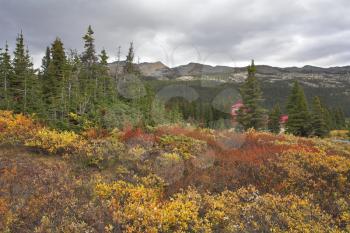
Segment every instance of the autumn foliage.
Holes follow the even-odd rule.
[[[109,132],[89,128],[82,134],[65,131],[58,131],[42,126],[30,117],[0,111],[0,232],[7,232],[349,232],[350,226],[350,144],[333,142],[329,139],[308,139],[287,135],[274,135],[263,132],[249,131],[243,134],[227,131],[218,131],[173,125],[144,129],[127,127]]]

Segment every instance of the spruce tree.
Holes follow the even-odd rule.
[[[328,106],[324,105],[321,107],[323,108],[324,118],[328,131],[335,129],[335,124],[333,120],[332,114],[330,112],[330,108],[329,110]]]
[[[126,57],[126,59],[124,69],[124,73],[127,74],[135,74],[136,72],[136,70],[134,66],[134,55],[135,57],[134,51],[133,42],[131,42],[130,45],[128,53]]]
[[[338,107],[333,109],[334,117],[335,121],[336,129],[343,129],[346,125],[344,112],[343,112],[342,108]]]
[[[65,105],[64,101],[65,95],[64,86],[65,88],[65,79],[64,77],[66,61],[66,57],[65,52],[62,41],[57,37],[52,44],[50,50],[47,50],[42,65],[42,93],[44,102],[46,106],[45,107],[47,114],[46,114],[50,123],[56,123],[58,120],[63,121],[62,120]]]
[[[98,59],[96,55],[94,41],[94,36],[93,38],[94,33],[90,25],[87,32],[83,37],[84,43],[84,50],[81,56],[82,68],[79,74],[79,82],[80,86],[79,88],[80,92],[79,107],[78,113],[83,115],[84,114],[96,115],[96,108],[95,104],[97,103],[97,95],[99,82],[97,74],[97,65]]]
[[[67,74],[66,81],[66,91],[67,107],[67,111],[70,112],[77,113],[79,110],[79,104],[82,98],[81,95],[80,86],[80,77],[79,75],[82,69],[82,64],[80,58],[78,54],[75,50],[71,50],[67,57],[66,64],[66,70]]]
[[[46,49],[45,55],[42,60],[41,71],[41,72],[43,75],[47,74],[49,65],[51,60],[51,51],[49,46],[47,46]]]
[[[81,57],[82,62],[85,66],[89,68],[93,66],[93,65],[97,63],[98,59],[96,55],[95,47],[94,43],[94,39],[93,35],[94,33],[90,25],[89,24],[87,32],[83,37],[84,43],[84,51]]]
[[[50,93],[51,85],[51,78],[49,72],[51,57],[51,50],[49,46],[47,46],[46,49],[44,57],[42,59],[41,69],[39,73],[39,76],[41,84],[41,93],[43,100],[42,100],[45,105],[45,108],[46,110],[48,106],[50,101],[50,98],[47,97],[52,93]]]
[[[14,52],[13,67],[13,74],[10,80],[9,84],[9,88],[11,93],[11,97],[13,102],[13,109],[17,112],[29,112],[28,106],[29,102],[34,101],[35,96],[30,94],[35,94],[29,92],[33,87],[33,81],[35,81],[34,74],[33,66],[30,60],[28,49],[25,48],[24,40],[22,32],[18,36],[16,40],[16,47]]]
[[[254,59],[250,66],[248,66],[248,76],[246,80],[240,89],[240,93],[243,101],[244,106],[239,109],[237,117],[238,122],[242,125],[245,130],[251,128],[258,129],[262,129],[265,124],[264,119],[265,111],[262,105],[263,99],[261,90],[258,81],[255,76],[256,68],[254,64]]]
[[[310,117],[307,105],[307,101],[303,90],[297,81],[295,81],[290,95],[287,104],[288,121],[286,125],[286,132],[299,136],[308,136],[310,129]]]
[[[11,57],[10,56],[7,42],[6,42],[4,51],[0,53],[0,68],[1,88],[1,98],[0,107],[3,109],[10,109],[10,98],[9,85],[9,81],[13,72],[11,61]]]
[[[329,132],[328,128],[327,127],[325,116],[325,111],[322,107],[320,99],[316,96],[316,98],[315,96],[312,103],[311,120],[312,131],[311,134],[315,136],[322,137],[326,136]]]
[[[100,80],[100,84],[98,88],[98,98],[100,98],[102,102],[109,102],[115,100],[116,96],[116,90],[115,83],[109,73],[108,61],[108,57],[107,53],[105,49],[103,49],[100,54],[99,56],[100,60],[99,58],[98,76]]]
[[[271,132],[276,134],[280,132],[280,120],[281,112],[279,104],[276,104],[270,112],[268,122],[268,130]]]

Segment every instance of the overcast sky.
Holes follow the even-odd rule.
[[[236,66],[246,65],[253,57],[257,64],[266,64],[280,66],[302,66],[306,64],[324,66],[350,65],[350,0],[186,0],[48,0],[0,0],[0,48],[7,40],[13,50],[16,36],[22,28],[29,49],[36,65],[40,64],[41,57],[45,49],[58,35],[63,41],[66,49],[75,48],[81,51],[83,46],[81,38],[90,23],[95,33],[97,51],[105,47],[113,62],[119,44],[122,48],[123,59],[130,41],[134,41],[136,49],[136,56],[143,62],[161,61],[170,66],[174,66],[191,62]]]

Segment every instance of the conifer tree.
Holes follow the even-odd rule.
[[[102,102],[106,102],[105,101],[109,102],[116,99],[116,90],[115,83],[112,78],[109,74],[108,60],[108,56],[106,51],[107,50],[103,49],[100,54],[99,57],[99,63],[98,76],[100,80],[99,91],[98,89],[99,94],[99,98],[101,98]]]
[[[79,114],[85,114],[89,112],[89,114],[96,115],[96,106],[99,81],[97,75],[97,65],[98,59],[96,55],[94,41],[94,36],[93,38],[94,33],[90,25],[87,32],[83,37],[84,43],[84,50],[81,56],[82,68],[79,74],[79,84],[80,84],[79,88],[80,92],[79,105],[78,109]]]
[[[47,51],[44,59],[43,60],[43,67],[48,70],[43,69],[44,75],[42,82],[43,97],[46,104],[46,108],[48,113],[48,117],[51,122],[52,123],[58,120],[62,121],[64,104],[65,93],[64,90],[64,76],[66,61],[66,57],[62,41],[57,37],[52,44],[50,51]]]
[[[290,95],[287,104],[288,121],[286,125],[286,132],[299,136],[308,136],[310,129],[310,117],[307,105],[307,101],[303,90],[297,81],[295,81]]]
[[[131,42],[130,45],[128,53],[126,57],[126,59],[124,69],[124,73],[129,74],[135,74],[136,70],[134,66],[134,55],[135,57],[134,51],[133,42]]]
[[[94,43],[94,39],[93,35],[94,33],[91,27],[89,24],[87,32],[83,37],[84,43],[84,51],[81,57],[82,62],[86,67],[90,68],[95,64],[97,63],[98,59],[96,55],[95,47]]]
[[[11,96],[13,103],[13,109],[17,112],[28,112],[28,104],[30,101],[34,101],[35,96],[29,94],[35,94],[28,91],[33,89],[34,73],[33,66],[30,60],[28,49],[25,48],[23,35],[21,31],[16,40],[16,47],[14,52],[13,67],[13,74],[10,80],[9,85],[10,91],[12,96]]]
[[[49,65],[51,60],[51,51],[49,46],[46,47],[45,55],[42,60],[41,71],[41,72],[43,75],[47,74]]]
[[[320,137],[322,137],[326,136],[329,132],[328,128],[327,127],[325,116],[325,112],[323,108],[322,107],[320,99],[316,96],[317,97],[314,97],[312,104],[311,121],[312,131],[312,135]]]
[[[9,81],[13,71],[11,61],[11,59],[7,42],[6,42],[4,51],[0,53],[0,70],[1,88],[1,92],[0,90],[1,96],[1,103],[0,107],[4,109],[10,109],[10,102]]]
[[[44,105],[45,111],[46,111],[50,101],[50,98],[48,98],[48,95],[52,94],[50,92],[51,85],[50,87],[51,78],[49,74],[49,69],[51,58],[51,50],[49,46],[47,46],[46,49],[44,57],[42,59],[41,70],[40,68],[39,76],[41,84],[41,95],[43,99],[42,100],[45,106]]]
[[[81,71],[82,67],[81,61],[79,56],[78,54],[75,50],[71,50],[67,57],[66,64],[66,70],[67,74],[66,81],[66,94],[67,106],[67,110],[70,114],[70,112],[77,113],[79,110],[79,104],[81,100],[80,84],[79,75]]]
[[[243,101],[244,106],[240,108],[238,112],[237,119],[238,121],[243,127],[246,130],[250,128],[258,129],[262,129],[265,124],[264,119],[265,111],[262,105],[263,99],[261,90],[258,81],[255,76],[256,68],[254,64],[254,60],[252,60],[251,66],[248,66],[248,77],[240,89],[240,93]]]
[[[321,107],[323,108],[324,118],[328,131],[335,129],[335,126],[332,115],[330,112],[330,108],[329,110],[328,106],[324,105]]]
[[[281,111],[279,105],[280,104],[276,104],[271,111],[269,115],[268,124],[268,130],[273,133],[279,133],[281,129],[280,128],[280,121]]]
[[[336,127],[334,128],[339,129],[343,129],[345,126],[346,125],[344,112],[343,112],[342,108],[338,107],[333,109],[334,118]]]

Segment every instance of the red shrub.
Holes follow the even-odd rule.
[[[148,145],[153,144],[155,140],[155,136],[152,134],[145,133],[141,128],[136,128],[134,129],[130,127],[125,127],[122,133],[121,140],[129,144],[143,144]]]

